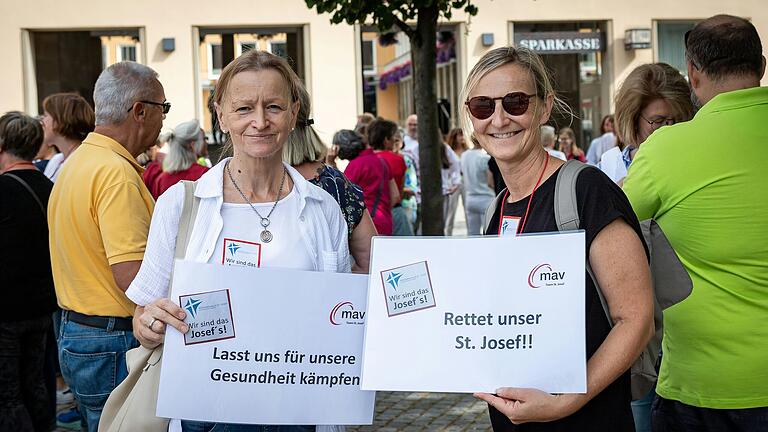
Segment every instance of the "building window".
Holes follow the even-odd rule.
[[[375,55],[375,41],[371,40],[362,40],[362,66],[364,73],[373,74],[376,72]]]
[[[667,22],[661,21],[657,23],[658,45],[658,61],[668,64],[676,68],[685,76],[687,76],[687,69],[685,57],[684,34],[696,25],[696,21],[683,21]]]
[[[247,52],[256,48],[256,43],[254,42],[241,42],[240,45],[240,54],[243,54]]]
[[[117,51],[117,61],[136,61],[136,45],[119,45]]]
[[[108,67],[109,63],[109,49],[108,45],[104,44],[102,44],[102,69],[106,69]]]
[[[209,66],[209,77],[215,78],[219,76],[223,67],[223,55],[222,46],[219,42],[218,44],[209,44],[209,56],[208,60]]]
[[[269,50],[271,53],[284,58],[287,58],[287,42],[269,42]]]

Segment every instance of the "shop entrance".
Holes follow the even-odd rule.
[[[73,92],[82,96],[93,106],[93,89],[98,76],[105,67],[118,61],[127,60],[135,61],[140,53],[139,28],[128,29],[91,30],[77,31],[32,31],[30,35],[34,72],[27,71],[28,76],[34,76],[37,107],[31,107],[31,111],[42,113],[42,100],[50,94],[62,92]]]
[[[572,121],[569,115],[554,115],[549,123],[556,128],[571,127],[576,134],[578,143],[585,150],[593,138],[600,135],[600,122],[603,115],[608,114],[609,98],[609,80],[604,77],[606,61],[605,57],[607,26],[605,22],[575,22],[571,23],[514,23],[515,45],[528,47],[541,55],[545,63],[554,76],[556,91],[570,107],[576,117]]]

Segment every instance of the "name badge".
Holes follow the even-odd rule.
[[[225,238],[223,242],[222,251],[222,264],[230,266],[238,266],[256,268],[260,268],[261,253],[262,245],[259,243],[235,239]]]
[[[520,222],[520,217],[512,216],[503,216],[499,232],[499,236],[516,236]]]

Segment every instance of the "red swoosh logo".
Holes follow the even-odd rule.
[[[335,315],[340,308],[346,305],[348,305],[352,306],[352,303],[348,301],[343,301],[339,303],[331,310],[329,318],[330,322],[334,325],[341,325],[335,321]]]
[[[537,266],[529,273],[528,279],[528,283],[531,288],[538,288],[541,286],[539,285],[534,285],[532,279],[536,272],[543,267],[547,266],[551,272],[551,267],[549,263],[545,263]]]

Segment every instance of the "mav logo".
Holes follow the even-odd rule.
[[[345,324],[360,325],[364,324],[365,311],[360,311],[356,310],[352,302],[348,301],[342,301],[335,305],[331,310],[329,318],[332,325],[340,325]]]
[[[532,288],[538,288],[542,286],[557,286],[564,285],[565,272],[556,272],[549,263],[544,263],[534,267],[529,274],[528,279],[528,285]]]

